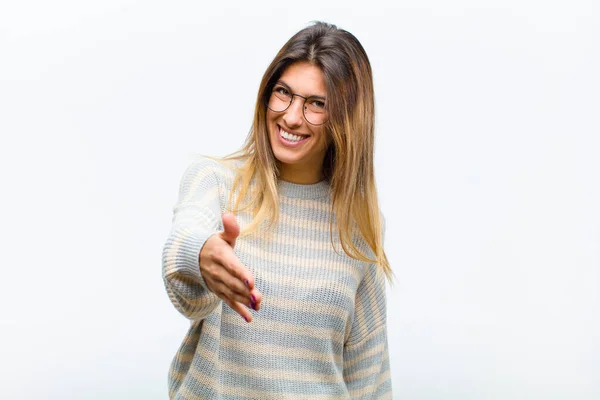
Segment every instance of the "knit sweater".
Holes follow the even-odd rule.
[[[330,231],[331,195],[327,181],[306,185],[278,181],[280,218],[272,236],[262,231],[237,239],[233,252],[253,275],[257,289],[262,293],[261,310],[252,312],[252,322],[248,323],[207,288],[199,269],[199,254],[208,237],[223,230],[221,216],[228,201],[234,175],[233,169],[203,157],[187,168],[180,183],[179,198],[174,208],[172,227],[163,249],[162,272],[167,294],[177,310],[190,320],[190,327],[172,362],[168,378],[170,399],[390,399],[391,391],[386,325],[385,279],[374,264],[352,259],[342,251],[334,217],[333,236]],[[235,217],[242,228],[252,220],[250,213],[240,212]]]

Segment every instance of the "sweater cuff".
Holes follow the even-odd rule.
[[[184,271],[194,277],[200,284],[203,288],[208,289],[201,273],[199,261],[200,253],[207,240],[214,234],[218,233],[218,231],[208,232],[201,230],[187,231],[186,239],[179,245],[181,246],[178,252],[178,257],[181,257],[181,263],[176,264],[181,266],[180,271],[184,272]]]

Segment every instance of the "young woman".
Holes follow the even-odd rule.
[[[170,233],[163,250],[163,276],[168,295],[175,306],[192,324],[172,363],[169,375],[170,399],[391,399],[391,389],[386,328],[385,277],[392,273],[383,249],[383,232],[373,172],[374,100],[371,66],[364,49],[353,35],[330,24],[318,22],[298,32],[284,45],[264,74],[258,95],[252,129],[242,150],[223,159],[203,158],[191,165],[183,175]]]

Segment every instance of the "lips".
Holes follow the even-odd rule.
[[[284,139],[294,142],[298,142],[308,137],[309,135],[302,134],[291,131],[286,130],[282,128],[282,127],[278,125],[279,133]]]
[[[289,132],[282,128],[281,126],[277,125],[278,134],[277,135],[280,143],[286,147],[291,148],[301,146],[311,137],[308,135],[298,134],[294,132]]]

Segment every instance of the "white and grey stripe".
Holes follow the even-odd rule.
[[[200,274],[198,263],[199,252],[207,239],[222,229],[221,215],[229,198],[234,172],[229,168],[213,160],[202,158],[186,170],[181,182],[178,203],[174,206],[173,224],[163,250],[163,277],[167,292],[176,309],[191,321],[190,328],[172,363],[169,375],[169,397],[173,399],[390,399],[391,390],[386,329],[385,287],[382,273],[377,274],[375,265],[351,259],[342,251],[334,223],[333,245],[330,233],[331,198],[327,181],[308,186],[279,181],[280,220],[273,236],[259,232],[237,240],[234,252],[255,277],[255,284],[263,295],[260,312],[253,311],[253,322],[249,324],[207,289]],[[242,212],[236,216],[241,227],[250,222],[251,216]]]

